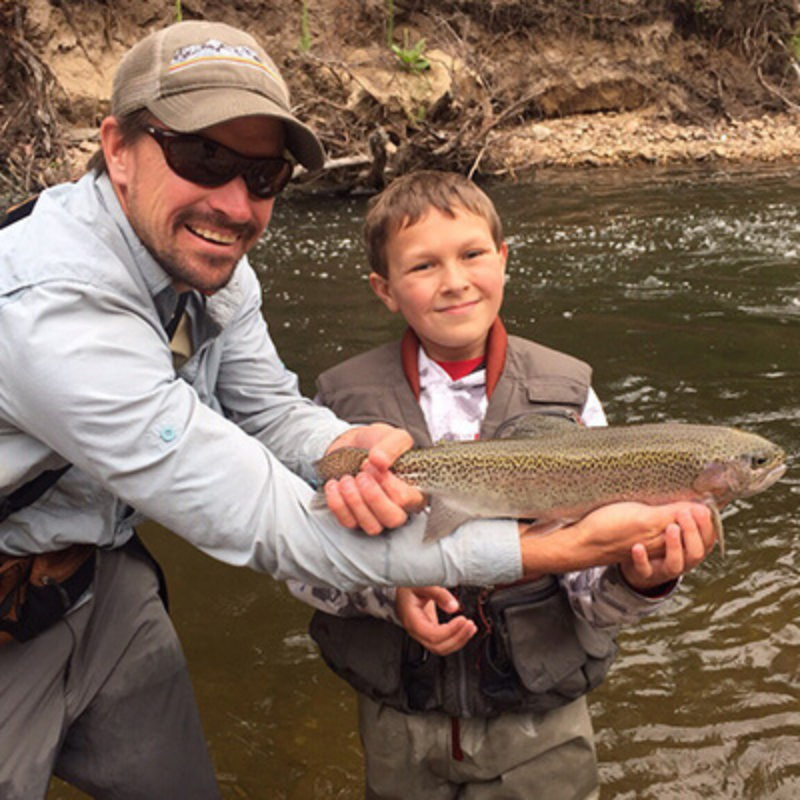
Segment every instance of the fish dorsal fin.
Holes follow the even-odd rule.
[[[497,428],[493,438],[514,439],[527,439],[573,431],[581,426],[576,426],[577,418],[569,416],[533,413],[527,413],[509,419]]]

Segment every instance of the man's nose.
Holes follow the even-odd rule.
[[[252,218],[252,200],[243,177],[238,176],[221,186],[215,187],[209,196],[209,202],[214,209],[226,215],[233,222],[245,222]]]

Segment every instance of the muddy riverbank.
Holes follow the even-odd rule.
[[[580,168],[786,161],[800,157],[800,68],[795,57],[800,12],[792,0],[687,3],[683,0],[548,2],[445,0],[309,0],[305,17],[300,2],[183,0],[183,19],[216,19],[246,28],[260,39],[282,67],[300,114],[317,128],[331,157],[325,175],[314,184],[341,192],[376,190],[394,175],[420,167],[455,169],[471,175],[526,179],[552,167]],[[0,6],[0,130],[0,197],[13,198],[80,173],[97,145],[97,126],[106,112],[114,68],[125,51],[144,34],[173,21],[177,4],[163,0],[121,0],[112,4],[95,0],[8,0]]]

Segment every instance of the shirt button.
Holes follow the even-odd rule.
[[[161,432],[161,440],[167,443],[174,441],[177,435],[175,428],[171,427],[164,427]]]

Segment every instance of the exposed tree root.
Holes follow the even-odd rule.
[[[21,22],[21,9],[15,0],[5,0],[0,7],[0,98],[2,113],[0,120],[0,177],[5,185],[4,193],[25,195],[59,179],[65,168],[65,152],[55,100],[58,87],[56,79],[24,37]]]

